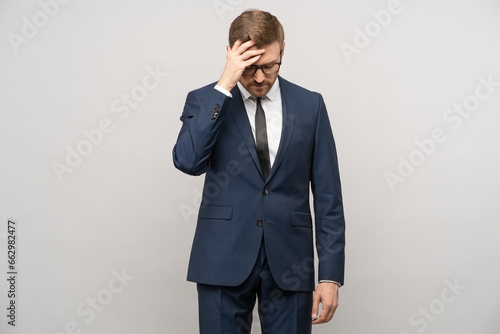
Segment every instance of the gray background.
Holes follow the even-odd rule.
[[[188,91],[217,80],[224,68],[228,28],[233,19],[247,7],[272,11],[284,25],[287,45],[281,73],[285,78],[324,95],[337,143],[347,222],[347,246],[346,283],[340,292],[340,306],[331,324],[314,327],[314,333],[354,333],[411,334],[418,333],[499,334],[500,290],[500,180],[499,127],[500,87],[493,87],[488,97],[473,106],[475,89],[481,85],[480,77],[500,83],[500,1],[401,0],[389,23],[382,27],[370,13],[388,9],[390,1],[254,1],[250,0],[162,1],[142,0],[73,1],[52,7],[52,16],[45,21],[39,1],[1,0],[0,5],[0,191],[1,333],[197,333],[197,305],[195,284],[184,281],[203,178],[186,176],[174,168],[170,156],[180,125],[179,117]],[[6,219],[16,219],[18,227],[17,327],[6,325]],[[106,118],[114,127],[90,148],[81,163],[58,179],[52,164],[64,163],[69,149],[85,148],[84,131],[92,131]],[[124,94],[138,93],[149,68],[168,73],[128,115],[113,112],[113,102]],[[357,34],[367,28],[372,29],[369,43],[347,58],[340,49],[343,42],[354,46]],[[397,174],[401,159],[411,159],[418,165],[391,187],[386,178],[387,172]],[[32,23],[34,15],[40,27],[16,47],[11,42],[14,33],[23,38],[24,18]],[[447,140],[427,146],[425,155],[415,141],[426,142],[438,128]],[[79,306],[89,311],[88,298],[104,301],[93,318],[78,313]],[[450,107],[467,102],[475,108],[466,118],[449,113]],[[113,277],[123,271],[130,277],[122,288]],[[485,96],[487,88],[477,88]],[[253,327],[258,334],[258,319]],[[448,285],[460,285],[453,291]]]

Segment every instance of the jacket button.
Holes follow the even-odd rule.
[[[258,220],[257,222],[257,226],[260,227],[262,227],[264,223],[263,222],[262,220]]]
[[[267,188],[264,188],[262,192],[263,195],[266,196],[270,193],[269,192]]]
[[[213,120],[215,120],[218,116],[220,112],[221,108],[222,107],[218,104],[213,108],[212,113],[210,117]]]

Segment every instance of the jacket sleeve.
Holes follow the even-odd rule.
[[[316,237],[316,247],[319,261],[318,268],[318,279],[334,281],[343,285],[344,281],[345,245],[345,226],[342,197],[338,163],[335,144],[325,104],[320,94],[318,115],[316,123],[315,139],[311,177],[311,184],[314,200],[314,206]]]
[[[187,96],[183,112],[180,118],[182,122],[182,126],[175,145],[173,149],[173,161],[176,168],[190,175],[201,175],[208,169],[210,156],[217,139],[218,134],[227,108],[224,107],[229,97],[215,89],[208,90],[204,89],[205,94],[200,94],[200,90],[190,92]]]

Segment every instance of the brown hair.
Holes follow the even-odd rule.
[[[282,26],[276,17],[268,12],[257,10],[246,10],[232,22],[229,32],[229,44],[231,48],[238,39],[244,42],[250,40],[254,40],[259,48],[277,41],[281,47],[284,41],[284,31]]]

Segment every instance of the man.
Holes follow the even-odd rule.
[[[192,175],[206,174],[203,193],[188,271],[188,280],[198,283],[200,334],[250,333],[253,308],[258,297],[258,309],[263,333],[310,334],[312,325],[330,321],[338,305],[338,289],[344,278],[344,219],[336,150],[326,108],[321,95],[304,89],[285,80],[278,75],[285,48],[283,28],[275,16],[263,11],[247,10],[235,19],[230,28],[226,65],[219,81],[189,93],[181,116],[182,126],[173,153],[174,164],[179,170]],[[315,291],[313,226],[309,202],[310,185],[313,193],[318,264],[318,285]]]

